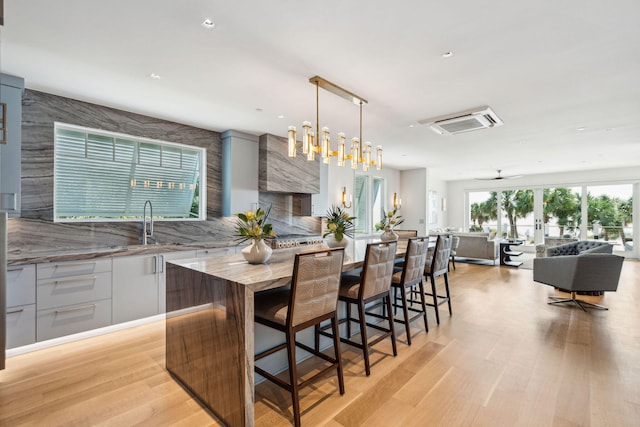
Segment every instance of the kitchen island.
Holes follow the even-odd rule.
[[[206,407],[225,424],[235,426],[253,426],[254,419],[254,292],[284,286],[290,282],[295,254],[307,250],[317,249],[323,246],[309,246],[275,250],[267,264],[249,265],[240,254],[213,259],[202,260],[196,259],[167,262],[166,366],[168,371]],[[344,271],[362,266],[367,244],[373,240],[354,240],[345,249]],[[407,244],[400,241],[398,247],[398,256],[403,256]]]

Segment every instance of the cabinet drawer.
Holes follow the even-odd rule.
[[[209,257],[222,256],[231,255],[236,253],[235,247],[227,247],[223,248],[218,248],[202,249],[197,251],[196,254],[197,258],[204,257]]]
[[[53,278],[76,275],[84,275],[111,271],[111,258],[106,258],[104,259],[97,259],[82,261],[75,261],[55,263],[45,263],[37,265],[37,277],[38,281],[49,278]]]
[[[27,266],[13,267],[8,267],[7,274],[7,288],[6,292],[7,302],[7,307],[20,306],[24,305],[35,304],[36,300],[36,272],[35,265],[25,265]]]
[[[111,299],[108,300],[95,301],[88,303],[78,304],[55,309],[41,310],[37,310],[37,341],[41,341],[98,328],[111,325]]]
[[[38,280],[37,289],[37,298],[38,310],[56,307],[66,306],[90,301],[107,299],[111,299],[111,284],[112,272],[99,273],[56,278],[51,278],[42,280]]]
[[[36,304],[32,304],[14,307],[8,307],[6,315],[6,330],[7,334],[6,349],[13,348],[35,343],[36,337]]]

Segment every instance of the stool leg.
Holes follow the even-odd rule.
[[[399,288],[402,294],[402,298],[401,299],[404,318],[404,322],[407,338],[407,342],[409,346],[412,344],[411,339],[410,326],[408,310],[408,304],[406,296],[406,288],[402,287],[403,288]]]
[[[425,332],[429,332],[427,317],[426,300],[425,296],[423,280],[421,280],[418,285],[419,285],[420,295],[424,321],[425,327]]]
[[[365,317],[364,302],[359,300],[358,305],[360,329],[362,343],[362,347],[365,366],[365,372],[368,377],[370,374],[369,351],[368,345],[368,341],[366,329],[366,319]],[[390,316],[392,315],[389,309]]]
[[[292,407],[294,418],[294,425],[297,427],[301,425],[300,414],[298,390],[297,367],[296,365],[295,334],[292,330],[289,330],[286,335],[287,349],[289,368],[289,373],[291,389],[292,403]]]
[[[435,311],[437,324],[439,325],[440,324],[439,313],[439,307],[437,297],[437,291],[435,278],[432,274],[430,277],[432,292],[433,303]]]
[[[451,299],[449,286],[448,275],[449,274],[445,273],[444,276],[445,285],[447,301],[448,304],[449,314],[452,315],[452,312]]]
[[[340,394],[344,395],[345,391],[342,360],[341,358],[340,343],[338,325],[337,315],[332,317],[331,321],[333,333],[334,348],[335,352],[335,356],[337,363],[337,370]]]
[[[388,312],[388,320],[390,327],[391,332],[392,348],[394,357],[397,356],[396,336],[395,334],[394,321],[393,314],[391,309],[389,309]],[[390,294],[387,294],[384,300],[389,307],[391,306],[391,299]]]
[[[350,302],[346,302],[346,311],[347,323],[346,327],[347,337],[348,338],[350,339],[352,335],[351,330],[351,304]]]

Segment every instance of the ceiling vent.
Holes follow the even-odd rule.
[[[487,105],[466,111],[430,119],[419,120],[419,123],[429,125],[432,130],[439,134],[456,134],[503,125],[502,121]]]

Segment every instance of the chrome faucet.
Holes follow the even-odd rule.
[[[147,200],[144,205],[143,212],[143,244],[146,245],[148,244],[148,238],[153,236],[153,210],[151,201]],[[146,214],[147,207],[148,203],[150,212],[149,218],[149,222],[147,222],[147,212]]]

